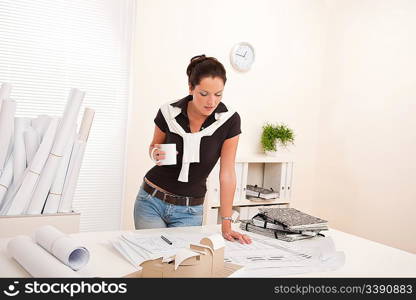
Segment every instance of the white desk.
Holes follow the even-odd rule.
[[[304,274],[288,276],[283,277],[416,277],[416,255],[339,231],[331,229],[325,234],[332,237],[338,251],[344,251],[346,257],[346,261],[345,265],[336,271]],[[91,253],[91,257],[88,266],[89,271],[93,276],[102,277],[121,277],[135,271],[134,267],[121,256],[111,245],[108,241],[115,238],[120,235],[123,231],[114,231],[110,232],[94,232],[71,234],[80,240],[87,246]],[[6,253],[5,249],[9,239],[0,239],[0,277],[30,277],[28,273],[13,259]],[[199,227],[187,227],[143,230],[142,232],[149,232],[153,231],[164,232],[178,231],[185,232],[194,232],[210,234],[210,233],[219,232],[219,225],[208,225]]]

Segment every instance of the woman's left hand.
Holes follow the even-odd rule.
[[[231,228],[231,224],[224,224],[223,222],[222,227],[222,234],[225,240],[232,241],[238,240],[241,244],[249,244],[252,242],[249,236],[232,230]]]

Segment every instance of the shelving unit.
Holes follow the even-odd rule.
[[[289,206],[293,187],[293,172],[294,162],[293,155],[289,154],[283,154],[276,156],[267,156],[264,154],[255,154],[251,156],[237,157],[235,165],[236,175],[236,189],[233,204],[233,209],[239,213],[239,218],[244,219],[251,218],[262,207],[285,207]],[[206,200],[204,204],[204,224],[215,224],[220,222],[219,210],[220,204],[220,185],[219,181],[220,165],[219,160],[207,179],[207,189]],[[268,188],[273,188],[275,191],[279,191],[279,198],[266,200],[255,199],[255,202],[246,197],[246,185],[256,185]]]

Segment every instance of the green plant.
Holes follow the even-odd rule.
[[[293,130],[289,128],[286,124],[275,124],[267,123],[261,128],[263,129],[261,139],[261,143],[264,151],[276,151],[276,141],[278,140],[282,145],[286,146],[289,144],[294,144],[294,138],[295,138]]]

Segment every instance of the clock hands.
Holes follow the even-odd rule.
[[[235,54],[242,57],[243,57],[244,59],[247,53],[247,51],[243,54],[245,55],[241,55],[237,53]]]

